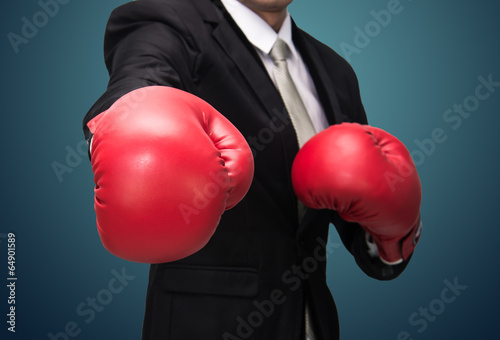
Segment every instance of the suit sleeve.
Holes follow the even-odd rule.
[[[388,265],[382,262],[379,257],[370,255],[369,247],[366,241],[366,234],[359,224],[348,222],[339,217],[337,213],[332,210],[332,222],[336,228],[346,249],[351,253],[360,269],[367,275],[378,280],[392,280],[399,276],[404,270],[408,264],[411,258],[411,256],[406,260],[396,265]]]
[[[190,34],[183,23],[173,9],[160,2],[146,1],[136,1],[120,6],[112,12],[106,28],[104,43],[104,51],[105,61],[109,74],[109,83],[106,91],[89,110],[83,121],[83,128],[86,139],[90,139],[91,135],[86,125],[91,119],[109,108],[114,102],[127,93],[141,87],[157,85],[176,87],[188,91],[191,87],[191,61],[196,58],[197,52],[191,43]]]

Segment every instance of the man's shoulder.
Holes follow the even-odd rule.
[[[308,33],[298,27],[297,29],[302,38],[312,45],[322,58],[329,58],[337,60],[342,63],[347,63],[347,61],[334,50],[329,46],[323,43]]]
[[[158,24],[162,27],[177,31],[183,37],[192,36],[191,30],[200,28],[202,24],[202,18],[200,15],[206,6],[211,6],[210,0],[135,0],[123,4],[114,9],[110,15],[107,26],[107,35],[111,37],[116,36],[120,37],[126,35],[130,32],[147,25]]]
[[[123,4],[114,9],[110,17],[131,17],[135,20],[149,20],[160,20],[166,17],[173,17],[184,20],[196,17],[195,14],[200,12],[204,6],[210,5],[210,0],[135,0]]]
[[[301,29],[297,27],[297,32],[301,37],[308,45],[314,49],[317,55],[325,66],[332,74],[336,74],[338,76],[345,76],[350,77],[355,76],[355,72],[349,63],[345,59],[329,46],[323,43],[308,33]]]

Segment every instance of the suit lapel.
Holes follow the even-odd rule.
[[[318,53],[318,52],[308,39],[308,35],[297,27],[293,21],[292,23],[292,33],[295,46],[301,55],[309,71],[314,83],[322,106],[325,112],[329,124],[341,123],[343,120],[337,95],[335,91],[335,87],[332,83],[324,64]]]
[[[207,1],[194,1],[204,21],[210,23],[213,29],[211,33],[213,38],[239,71],[251,91],[247,95],[259,102],[263,110],[255,111],[255,116],[264,115],[265,119],[256,119],[266,125],[261,125],[258,133],[269,129],[271,121],[282,123],[286,127],[275,135],[281,144],[282,154],[276,154],[277,157],[283,157],[284,161],[283,175],[287,178],[290,192],[288,206],[295,210],[289,216],[297,216],[295,197],[291,188],[291,167],[295,156],[298,151],[298,143],[296,134],[280,94],[274,85],[254,47],[247,39],[229,14],[218,0],[213,0],[213,4]],[[209,4],[211,9],[205,8]]]
[[[233,61],[251,87],[268,114],[269,118],[274,116],[272,112],[274,108],[278,109],[284,107],[284,105],[279,94],[273,84],[254,49],[248,47],[246,43],[237,38],[236,33],[230,28],[228,21],[222,21],[213,32],[214,39],[215,38],[227,54]]]

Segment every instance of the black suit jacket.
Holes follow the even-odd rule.
[[[208,244],[198,253],[177,262],[151,265],[142,339],[196,340],[247,339],[303,340],[304,301],[306,297],[311,309],[318,339],[338,339],[338,319],[335,305],[326,283],[326,255],[331,252],[327,244],[329,223],[333,223],[341,236],[342,241],[363,271],[372,277],[383,280],[395,278],[405,268],[407,261],[397,266],[386,266],[379,259],[368,256],[363,232],[359,225],[343,221],[335,212],[309,209],[299,224],[296,198],[291,183],[291,166],[298,149],[296,136],[281,98],[254,49],[218,0],[139,0],[114,9],[107,26],[105,38],[105,61],[110,74],[109,87],[84,118],[84,132],[87,138],[91,137],[85,124],[123,95],[137,88],[153,85],[173,86],[203,98],[230,120],[248,140],[255,157],[255,175],[249,193],[236,207],[224,213],[217,230]],[[293,39],[311,74],[329,123],[353,122],[368,123],[361,101],[356,76],[346,61],[328,47],[293,25]]]

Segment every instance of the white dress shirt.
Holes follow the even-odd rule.
[[[274,44],[279,37],[287,43],[289,50],[289,54],[287,58],[288,69],[314,126],[316,132],[320,132],[329,126],[324,110],[320,104],[315,86],[307,68],[300,55],[293,44],[292,37],[291,15],[287,12],[286,17],[278,33],[257,14],[237,0],[221,0],[224,6],[242,31],[255,48],[275,86],[276,84],[273,73],[274,62],[269,54]]]

